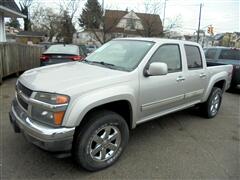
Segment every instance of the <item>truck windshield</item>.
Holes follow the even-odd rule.
[[[111,67],[109,68],[123,70],[127,71],[131,71],[136,68],[142,59],[150,49],[153,46],[154,42],[147,41],[127,40],[113,40],[103,45],[90,55],[89,55],[85,61],[86,62],[102,66]]]

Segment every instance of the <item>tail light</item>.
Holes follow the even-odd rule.
[[[79,61],[83,59],[83,57],[78,55],[76,56],[69,56],[71,57],[68,57],[74,61]]]
[[[40,57],[40,61],[48,61],[49,60],[49,56],[45,55],[41,55]]]

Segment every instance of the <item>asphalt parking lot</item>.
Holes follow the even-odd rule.
[[[14,89],[16,78],[8,78],[0,87],[0,125],[1,131],[0,138],[0,166],[1,170],[0,179],[55,179],[59,180],[64,179],[161,179],[239,179],[240,175],[240,89],[235,92],[224,94],[222,106],[217,117],[211,120],[202,118],[192,109],[179,112],[158,119],[138,126],[135,130],[131,131],[130,141],[125,151],[118,162],[111,167],[105,170],[93,173],[87,172],[82,169],[77,167],[73,162],[71,158],[58,159],[51,155],[28,143],[21,134],[15,134],[9,122],[8,113],[10,107],[10,103],[14,95]]]

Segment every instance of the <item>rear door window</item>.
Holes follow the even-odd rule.
[[[184,45],[186,54],[187,61],[188,65],[188,69],[198,69],[203,67],[202,63],[202,59],[199,48],[197,46],[191,45]]]

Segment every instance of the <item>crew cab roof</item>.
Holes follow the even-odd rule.
[[[126,38],[117,38],[113,40],[132,40],[145,41],[149,41],[157,43],[178,43],[189,44],[197,46],[199,46],[201,45],[195,42],[183,40],[170,39],[160,38],[153,38],[137,37],[130,37]]]

